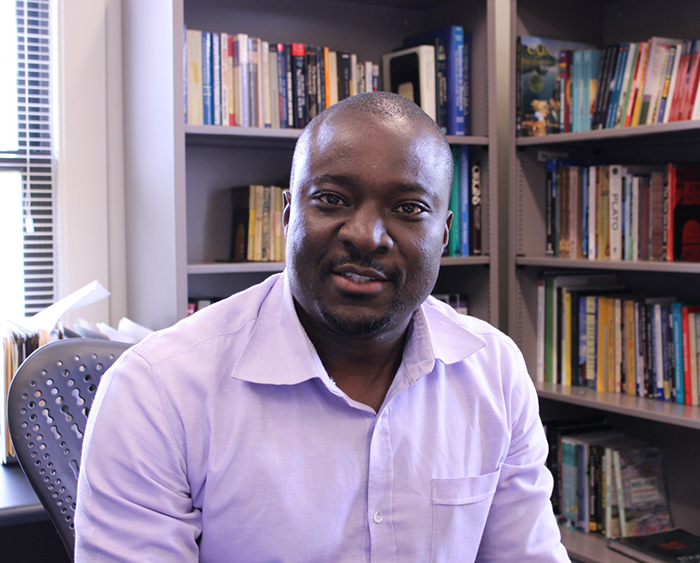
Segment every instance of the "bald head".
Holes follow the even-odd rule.
[[[394,93],[381,91],[359,94],[345,99],[333,105],[321,113],[309,123],[300,136],[295,147],[290,180],[290,189],[294,191],[297,165],[306,161],[310,144],[322,130],[326,136],[334,134],[333,122],[339,117],[371,117],[376,119],[377,124],[390,124],[398,131],[403,131],[407,137],[415,131],[429,132],[438,145],[438,165],[451,184],[453,169],[453,161],[449,145],[436,122],[421,109],[417,104],[405,97]],[[371,136],[371,129],[366,133]]]

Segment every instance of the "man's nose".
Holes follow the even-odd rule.
[[[338,235],[341,242],[352,246],[361,252],[365,253],[382,252],[386,253],[393,248],[393,240],[387,229],[386,218],[382,212],[367,206],[363,206],[354,211],[341,227]]]

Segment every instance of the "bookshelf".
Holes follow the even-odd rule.
[[[672,296],[691,303],[700,299],[700,264],[685,262],[615,262],[598,260],[554,258],[545,254],[546,221],[545,158],[566,158],[628,164],[662,164],[666,161],[700,163],[700,121],[682,121],[673,123],[550,135],[543,137],[516,138],[514,125],[509,134],[509,252],[508,269],[509,291],[509,332],[523,351],[530,371],[534,373],[536,364],[537,286],[539,274],[546,271],[579,271],[593,273],[615,273],[622,284],[634,293],[655,296]],[[674,524],[700,534],[700,489],[694,483],[700,464],[700,408],[581,388],[537,383],[543,417],[571,418],[605,412],[615,428],[635,437],[646,438],[664,449],[667,487]],[[681,0],[663,2],[618,0],[600,1],[566,0],[559,2],[540,0],[511,0],[511,53],[515,53],[516,36],[526,35],[592,43],[599,46],[626,41],[644,41],[653,36],[697,38],[697,28],[692,23],[700,13],[697,3]],[[564,542],[572,558],[583,562],[622,563],[632,560],[607,549],[603,537],[562,529]],[[511,61],[510,122],[515,125],[515,58]]]
[[[273,184],[287,178],[298,130],[184,125],[183,112],[183,28],[244,33],[277,42],[304,42],[357,53],[359,60],[381,61],[381,55],[401,45],[404,37],[454,24],[462,25],[472,38],[472,136],[448,138],[451,143],[469,145],[472,159],[480,159],[482,174],[483,257],[445,259],[435,291],[468,294],[470,313],[497,323],[499,314],[498,283],[498,229],[489,227],[497,223],[497,186],[494,103],[495,60],[494,56],[495,0],[444,1],[416,0],[377,0],[318,2],[311,0],[161,0],[154,2],[123,0],[126,213],[128,313],[135,321],[156,329],[170,325],[186,315],[188,297],[224,297],[247,287],[282,269],[284,264],[232,264],[224,262],[230,253],[230,187],[259,183]]]

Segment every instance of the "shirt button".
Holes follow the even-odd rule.
[[[373,518],[374,522],[378,524],[382,522],[384,517],[381,511],[379,510],[378,510],[374,513]]]

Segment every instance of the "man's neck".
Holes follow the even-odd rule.
[[[300,311],[299,317],[327,372],[339,388],[351,398],[371,407],[377,412],[381,406],[402,361],[405,342],[408,332],[408,324],[389,333],[384,333],[375,337],[361,338],[337,334],[312,322]]]

